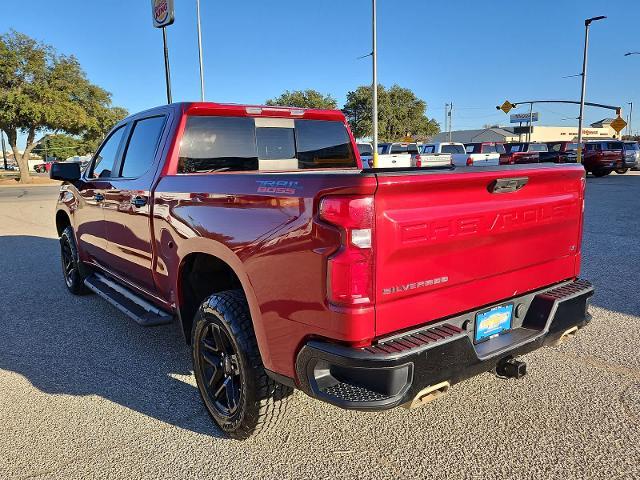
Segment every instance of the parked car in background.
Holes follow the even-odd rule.
[[[358,151],[364,166],[372,168],[373,166],[373,148],[371,143],[365,142],[358,142],[357,145]]]
[[[419,153],[417,143],[380,143],[378,146],[378,163],[377,168],[405,168],[413,166],[413,161],[412,157]],[[373,167],[372,162],[369,166]]]
[[[476,166],[471,156],[466,151],[464,144],[456,142],[438,142],[436,143],[428,143],[421,146],[420,151],[421,155],[432,154],[451,154],[452,164],[457,167],[468,166]],[[495,165],[499,164],[496,160]]]
[[[630,141],[625,141],[623,145],[624,165],[622,169],[616,170],[617,173],[622,174],[626,173],[630,169],[637,169],[640,164],[640,148],[638,142]]]
[[[557,141],[553,142],[546,142],[548,152],[539,152],[539,161],[542,163],[546,162],[561,163],[575,163],[577,160],[577,153],[578,143],[569,141]]]
[[[517,164],[538,163],[540,160],[540,152],[548,152],[548,148],[545,143],[525,142],[504,143],[505,153],[500,155],[500,164]]]
[[[585,143],[583,158],[583,164],[586,171],[597,177],[609,175],[612,171],[617,170],[621,171],[625,169],[625,163],[623,155],[624,147],[624,142],[617,140],[598,140],[596,141],[589,141]]]
[[[495,142],[477,142],[473,143],[469,143],[465,144],[465,150],[468,157],[465,164],[472,166],[494,166],[499,164],[499,160],[500,154],[505,152],[503,144]]]
[[[55,160],[49,160],[43,163],[34,165],[33,170],[37,173],[45,173],[50,172],[52,163],[55,163]]]

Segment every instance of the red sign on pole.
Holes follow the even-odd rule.
[[[174,0],[151,0],[153,24],[155,28],[162,28],[172,24],[174,21]]]

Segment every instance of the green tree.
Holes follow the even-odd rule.
[[[337,101],[330,95],[325,95],[315,90],[309,89],[302,91],[286,91],[278,97],[266,101],[266,105],[275,106],[283,106],[303,108],[328,109],[337,109]]]
[[[81,138],[76,137],[66,134],[55,134],[51,135],[46,135],[36,146],[32,152],[41,156],[54,157],[60,161],[72,156],[80,156],[85,155],[94,151],[93,146],[86,142]]]
[[[379,113],[378,126],[378,136],[380,141],[400,141],[408,135],[417,140],[424,140],[440,132],[439,124],[433,119],[429,119],[426,115],[426,103],[418,98],[411,90],[395,85],[387,89],[383,85],[378,85],[378,109]],[[372,136],[372,88],[368,86],[360,86],[355,90],[347,93],[347,100],[343,110],[352,130],[356,138],[368,137]]]
[[[21,33],[12,31],[0,36],[0,128],[6,133],[20,170],[20,182],[29,182],[28,158],[36,145],[36,135],[46,132],[61,132],[80,136],[87,141],[96,143],[96,139],[105,134],[126,112],[122,109],[112,107],[110,93],[89,82],[76,57],[58,54],[51,46],[39,42]],[[18,133],[26,134],[26,145],[22,155],[18,149]]]

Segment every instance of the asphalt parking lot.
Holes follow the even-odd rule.
[[[583,276],[595,284],[597,291],[592,303],[593,322],[571,342],[525,356],[530,372],[523,380],[500,380],[488,373],[453,387],[448,395],[416,411],[400,409],[374,414],[343,411],[295,393],[288,419],[274,435],[241,442],[226,439],[212,423],[200,402],[191,370],[190,354],[176,325],[142,329],[96,296],[72,297],[63,286],[53,216],[57,187],[0,187],[0,478],[141,478],[459,478],[592,478],[640,479],[640,173],[588,179],[583,252]]]

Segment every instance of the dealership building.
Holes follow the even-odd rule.
[[[514,127],[505,127],[498,126],[480,129],[451,131],[451,142],[467,143],[484,142],[515,142],[528,140],[526,134],[520,135],[514,132]],[[578,139],[578,126],[534,126],[531,135],[531,141],[537,142],[563,141],[561,140],[574,141]],[[613,138],[618,137],[615,131],[611,126],[612,118],[607,118],[582,129],[583,140],[589,140]],[[441,132],[433,138],[433,142],[449,142],[449,132]]]

